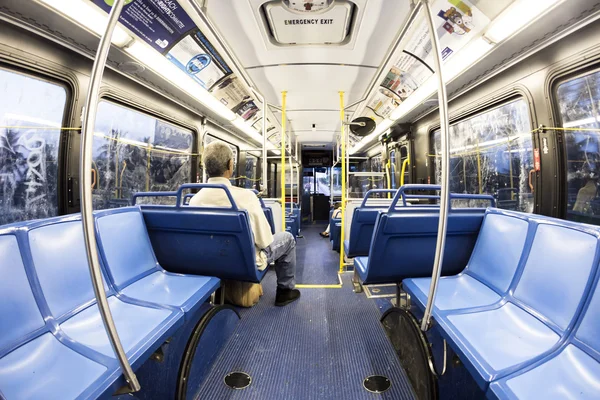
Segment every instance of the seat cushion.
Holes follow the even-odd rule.
[[[525,311],[511,303],[507,303],[499,308],[491,310],[469,313],[447,315],[444,328],[449,337],[450,343],[454,343],[458,348],[459,352],[463,353],[475,369],[472,373],[476,381],[485,389],[487,383],[495,378],[500,371],[513,367],[539,356],[551,349],[559,340],[559,335],[543,323]]]
[[[206,300],[219,286],[220,282],[218,278],[190,275],[181,275],[168,273],[161,271],[157,271],[140,279],[123,289],[121,293],[133,299],[177,307],[186,313],[194,309]]]
[[[491,397],[502,399],[543,399],[547,400],[560,399],[570,399],[591,400],[600,398],[600,363],[575,346],[570,344],[556,356],[536,367],[524,373],[510,376],[490,384]]]
[[[96,397],[101,393],[93,393],[99,389],[95,384],[107,371],[106,367],[91,360],[70,349],[61,343],[50,333],[46,333],[11,352],[0,360],[0,388],[3,395],[9,400],[13,399],[26,400],[55,398],[66,399]]]
[[[135,361],[154,343],[174,326],[176,322],[180,322],[181,313],[168,310],[138,306],[126,303],[112,296],[107,299],[122,345],[129,359]],[[74,340],[107,356],[114,357],[114,353],[105,330],[97,305],[94,304],[73,316],[60,325],[61,329]]]
[[[501,296],[497,293],[473,277],[467,274],[462,274],[456,276],[442,277],[440,278],[435,299],[435,308],[442,311],[462,309],[490,305],[500,300]],[[415,278],[403,280],[403,286],[421,308],[424,309],[426,304],[430,286],[431,278]]]
[[[354,266],[360,277],[363,281],[367,278],[367,268],[369,260],[369,257],[357,257],[355,258],[354,259]]]

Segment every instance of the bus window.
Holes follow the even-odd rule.
[[[396,180],[396,151],[395,149],[390,151],[390,165],[388,173],[390,174],[390,177],[391,189],[397,189]]]
[[[174,191],[182,184],[191,181],[193,142],[193,131],[165,122],[146,114],[106,101],[101,101],[98,106],[93,148],[93,168],[97,177],[93,190],[94,209],[114,208],[128,205],[134,193],[142,191]],[[174,199],[163,199],[171,203]],[[157,198],[154,202],[163,202]]]
[[[370,178],[371,182],[371,189],[381,189],[386,188],[387,184],[384,177],[380,176],[374,176]],[[382,156],[375,156],[370,159],[370,164],[371,172],[383,172],[382,161]]]
[[[600,225],[600,199],[598,193],[598,180],[600,172],[600,149],[599,132],[587,129],[600,129],[600,115],[598,111],[600,104],[600,71],[565,81],[557,86],[556,95],[561,119],[562,127],[572,129],[564,132],[567,162],[567,219],[593,224]]]
[[[58,164],[60,136],[67,103],[67,90],[62,86],[16,72],[0,68],[0,225],[20,221],[54,216],[58,214],[58,180],[59,168]]]
[[[258,157],[255,156],[249,153],[246,153],[245,178],[245,188],[252,189],[256,187],[256,179],[257,173]]]
[[[497,207],[533,213],[533,196],[530,188],[529,173],[533,168],[533,152],[531,126],[527,103],[524,99],[519,99],[450,125],[450,191],[455,193],[490,194],[497,198]],[[440,129],[433,132],[433,153],[436,183],[440,181],[440,156],[441,152]]]

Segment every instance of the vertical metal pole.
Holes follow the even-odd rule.
[[[115,0],[108,18],[108,22],[105,33],[101,38],[91,73],[89,87],[84,108],[81,145],[80,168],[82,220],[86,250],[91,278],[98,306],[103,323],[116,356],[121,366],[126,381],[131,391],[136,392],[140,390],[140,385],[133,371],[120,341],[108,303],[104,287],[103,279],[99,261],[94,225],[92,189],[92,163],[93,137],[99,92],[105,65],[110,48],[112,35],[117,23],[124,4],[124,0]]]
[[[206,119],[203,118],[201,126],[201,138],[199,146],[198,145],[199,149],[198,153],[200,154],[200,158],[202,161],[202,155],[204,148],[204,140],[205,142],[207,128],[206,127],[207,123]],[[207,177],[206,168],[202,167],[202,182],[205,183],[207,182]]]
[[[264,96],[255,90],[253,88],[252,90],[262,103],[263,108],[262,113],[262,147],[262,163],[261,186],[261,192],[266,191],[268,192],[268,179],[267,162],[268,152],[267,143],[268,145],[267,136],[267,115],[268,105],[266,101]]]
[[[290,170],[290,177],[291,185],[290,192],[291,190],[290,199],[290,203],[294,203],[294,187],[293,189],[294,181],[294,175],[293,162],[291,154],[290,154],[289,158]]]
[[[425,331],[429,328],[432,310],[434,305],[437,289],[438,282],[440,277],[445,245],[448,215],[449,199],[449,126],[447,103],[448,105],[446,88],[443,73],[439,42],[436,31],[434,19],[431,10],[429,2],[425,0],[422,0],[425,12],[432,44],[432,50],[435,70],[438,81],[438,97],[441,132],[441,172],[440,213],[436,249],[431,283],[428,296],[428,300],[423,319],[421,323],[421,330]]]
[[[286,100],[287,92],[282,90],[282,105],[281,138],[280,144],[281,158],[281,171],[280,175],[281,181],[280,185],[281,191],[281,206],[282,232],[286,232],[286,223],[285,200],[285,152],[286,130]]]
[[[345,237],[345,219],[346,197],[346,160],[347,162],[346,153],[346,145],[344,117],[344,91],[339,91],[340,101],[340,112],[341,134],[341,159],[342,187],[341,210],[341,223],[340,242],[339,273],[343,273],[345,264],[344,261],[344,246],[343,248]]]

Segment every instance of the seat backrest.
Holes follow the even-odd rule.
[[[508,289],[514,277],[523,255],[529,227],[529,221],[524,214],[506,213],[499,210],[491,209],[486,212],[476,244],[466,270],[470,274],[494,289],[500,294],[505,293]]]
[[[592,274],[595,270],[598,259],[598,231],[584,225],[574,224],[551,218],[531,218],[537,225],[527,260],[516,286],[513,297],[524,307],[537,314],[560,331],[565,331],[573,321],[582,304],[582,300],[589,289]]]
[[[4,231],[0,235],[0,273],[2,277],[0,281],[0,333],[0,358],[29,338],[30,334],[38,329],[42,328],[45,324],[34,297],[28,280],[17,239],[15,234]]]
[[[262,208],[268,223],[271,229],[272,234],[276,233],[274,220],[273,213],[271,207],[265,206]]]
[[[368,256],[374,228],[377,217],[380,212],[385,212],[389,206],[384,208],[370,207],[360,207],[354,209],[350,231],[349,240],[349,249],[348,257],[364,256]]]
[[[98,246],[108,272],[111,276],[114,283],[118,288],[122,288],[150,272],[158,269],[158,264],[152,248],[140,209],[136,206],[118,209],[106,210],[95,213],[96,227],[98,235]]]
[[[59,319],[84,305],[95,303],[95,297],[91,280],[84,241],[82,224],[80,215],[52,218],[32,223],[29,227],[27,234],[34,268],[45,299],[52,315]],[[106,281],[104,280],[106,291]]]
[[[142,206],[143,215],[154,252],[161,266],[168,271],[181,273],[196,274],[221,278],[255,282],[259,281],[256,265],[254,240],[247,212],[243,210],[191,207],[178,208],[153,206]]]
[[[380,213],[377,219],[369,252],[369,266],[368,277],[377,278],[373,281],[369,278],[364,283],[374,282],[398,282],[406,278],[430,276],[433,264],[436,244],[439,216],[439,208],[429,207],[403,207],[391,213]],[[484,214],[484,209],[465,210],[453,210],[448,216],[446,247],[442,268],[442,275],[456,274],[461,271],[466,265],[474,247]]]

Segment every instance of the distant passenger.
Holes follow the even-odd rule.
[[[340,218],[341,214],[341,202],[336,202],[334,205],[334,211],[332,215],[332,219],[336,218]],[[326,238],[330,236],[330,224],[328,224],[326,229],[325,231],[320,233],[322,237]]]
[[[597,198],[598,190],[596,184],[596,178],[588,176],[586,183],[578,192],[574,206],[573,211],[585,214],[592,214],[594,213],[591,206],[591,201]]]
[[[226,185],[239,209],[247,210],[254,238],[256,254],[256,262],[259,270],[265,269],[269,263],[274,262],[277,277],[276,306],[284,306],[300,298],[300,292],[295,287],[296,253],[294,236],[288,232],[279,232],[273,235],[256,194],[249,190],[232,186],[229,179],[233,174],[233,153],[227,144],[219,142],[213,142],[204,148],[203,161],[205,170],[209,178],[208,183]],[[204,188],[191,198],[189,205],[194,206],[206,206],[227,207],[231,205],[224,190],[218,189]]]

